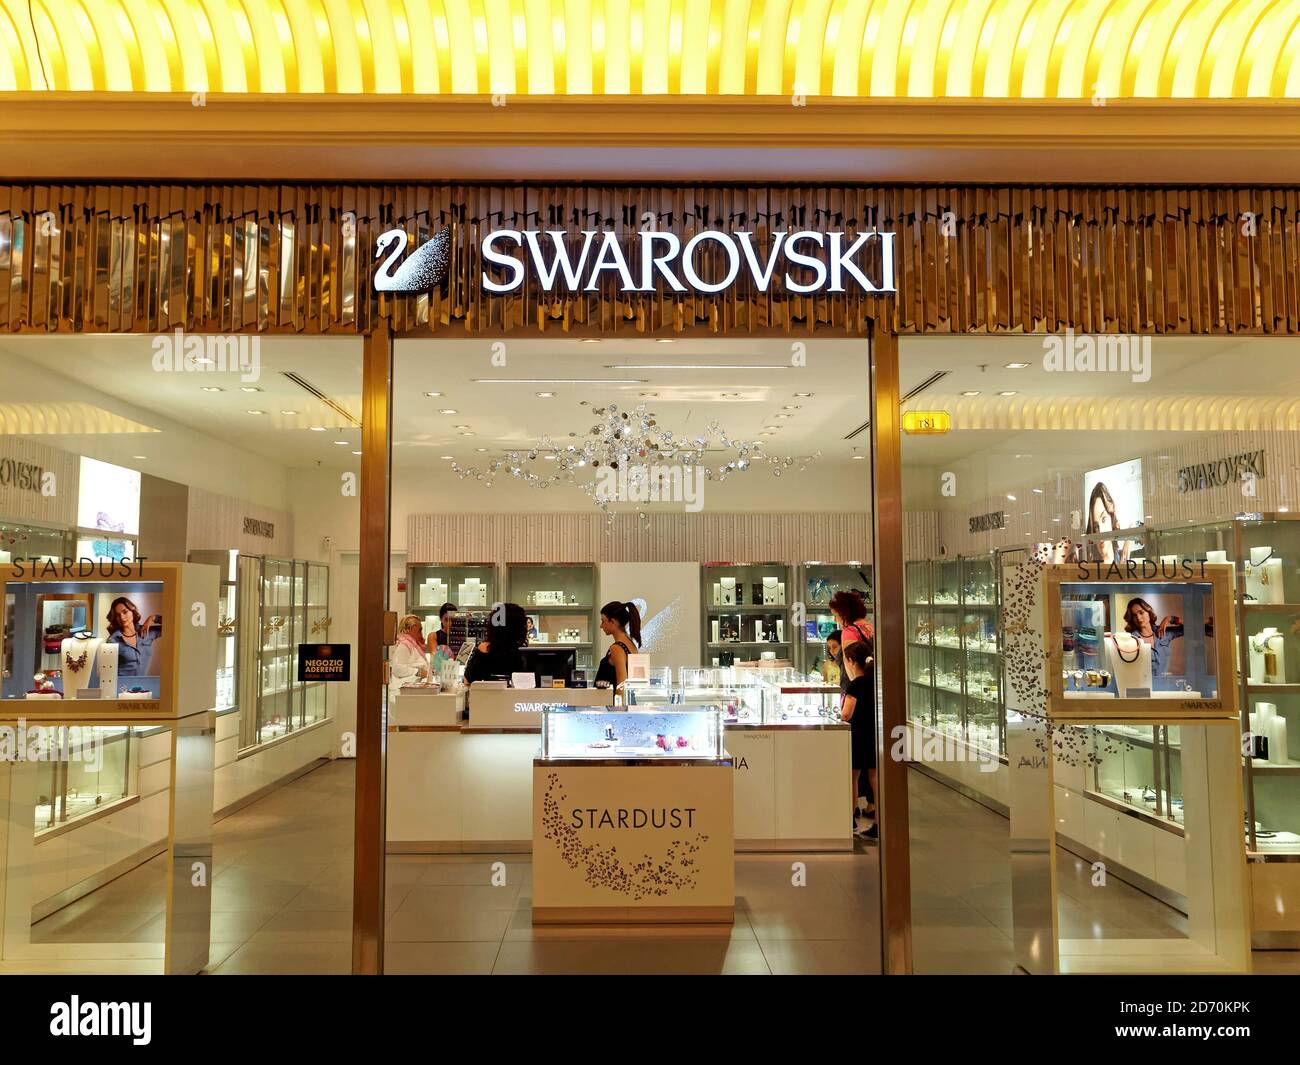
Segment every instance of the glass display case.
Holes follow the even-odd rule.
[[[237,651],[218,651],[232,661],[232,686],[241,710],[240,733],[241,751],[273,740],[328,718],[328,688],[324,681],[299,682],[297,678],[298,645],[302,643],[324,643],[330,640],[329,566],[322,563],[232,553],[233,588],[222,587],[223,611],[221,647],[233,643]],[[222,664],[219,660],[218,679],[220,692]]]
[[[1300,854],[1300,739],[1295,738],[1300,730],[1300,649],[1296,632],[1300,627],[1300,520],[1288,513],[1241,515],[1236,520],[1154,530],[1153,544],[1161,559],[1233,563],[1235,572],[1234,599],[1237,616],[1236,674],[1243,715],[1242,729],[1249,734],[1248,754],[1244,759],[1247,850],[1260,854]]]
[[[220,573],[217,612],[218,644],[216,674],[216,710],[219,715],[238,710],[239,645],[238,641],[239,587],[239,552],[235,550],[222,551],[191,551],[189,558],[191,562],[216,566]]]
[[[838,685],[826,684],[792,670],[763,671],[761,682],[762,716],[764,725],[821,725],[842,723],[840,708],[842,694]]]
[[[695,668],[683,667],[680,672],[682,700],[691,704],[711,704],[720,707],[725,724],[760,724],[763,720],[763,687],[755,674],[768,671],[740,670],[733,667]]]
[[[37,790],[33,828],[38,836],[90,816],[109,807],[133,794],[132,748],[135,729],[129,726],[61,726],[50,730],[54,756],[37,763]]]
[[[521,605],[529,617],[529,644],[559,644],[576,648],[576,668],[589,669],[594,667],[593,653],[598,637],[596,576],[595,565],[589,564],[509,563],[506,568],[506,600]]]
[[[1084,727],[1087,764],[1085,768],[1086,788],[1097,796],[1179,826],[1183,825],[1183,799],[1181,787],[1181,756],[1177,726],[1108,724]]]
[[[873,573],[871,565],[854,562],[840,563],[806,562],[799,568],[800,582],[805,608],[804,630],[798,645],[800,656],[796,665],[805,673],[819,673],[827,682],[834,679],[825,667],[828,657],[825,640],[837,627],[829,608],[829,601],[836,592],[847,590],[856,591],[863,595],[868,605],[868,622],[874,624]]]
[[[907,609],[908,719],[957,737],[1001,757],[1005,748],[1005,704],[1003,696],[1002,653],[999,619],[1000,605],[1000,565],[996,553],[906,563],[905,586]]]
[[[75,536],[70,530],[9,522],[0,522],[0,564],[7,564],[14,558],[62,559],[73,554]]]
[[[598,759],[621,758],[643,760],[666,759],[718,759],[724,756],[722,713],[717,707],[685,704],[669,709],[642,709],[634,707],[616,711],[564,705],[548,706],[542,710],[541,743],[541,760]]]
[[[795,597],[791,567],[781,563],[707,563],[701,566],[701,597],[703,616],[702,661],[705,666],[720,667],[762,663],[776,667],[794,665],[794,649],[799,641],[791,628],[791,605]]]

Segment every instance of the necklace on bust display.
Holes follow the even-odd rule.
[[[1113,634],[1112,639],[1118,656],[1121,661],[1127,664],[1132,664],[1137,662],[1140,657],[1141,651],[1141,641],[1134,637],[1135,645],[1133,649],[1133,658],[1126,658],[1120,647],[1118,636]]]
[[[80,672],[85,666],[88,659],[89,652],[85,651],[74,659],[71,652],[65,652],[65,661],[68,668],[71,672]]]

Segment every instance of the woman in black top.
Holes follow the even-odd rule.
[[[634,603],[611,601],[601,608],[600,626],[602,633],[612,638],[613,642],[598,666],[595,681],[596,685],[620,688],[627,679],[628,655],[637,653],[641,642],[641,620],[639,611]]]
[[[483,641],[479,643],[471,654],[466,666],[464,680],[468,684],[481,680],[508,678],[515,672],[523,672],[527,667],[519,649],[527,643],[527,614],[521,606],[510,602],[493,611]]]
[[[865,770],[875,796],[877,766],[875,724],[874,659],[867,641],[860,640],[844,646],[843,655],[849,680],[842,702],[842,718],[851,724],[852,778],[852,793],[854,804],[854,831],[856,832],[856,800],[860,775]],[[869,839],[877,839],[877,830],[874,824],[861,835]]]
[[[427,639],[428,654],[435,655],[439,647],[445,648],[450,655],[449,635],[451,619],[458,609],[455,604],[448,602],[440,606],[439,615],[440,623],[439,627],[431,632]]]

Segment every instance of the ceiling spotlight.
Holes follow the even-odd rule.
[[[1024,362],[1012,362],[1005,364],[1005,368],[1010,369],[1020,369],[1028,367],[1030,363]]]
[[[672,338],[659,338],[655,341],[658,343],[665,344],[670,344],[676,341]]]
[[[1051,520],[1058,523],[1062,520],[1059,516],[1057,517],[1053,517]]]
[[[773,431],[780,430],[781,426],[770,425],[764,427],[765,430],[769,431]]]
[[[597,338],[584,338],[581,342],[585,344],[593,344],[598,343],[601,341]]]
[[[136,460],[146,461],[148,456],[142,455],[135,455],[131,457]]]
[[[1005,497],[1010,501],[1016,501],[1016,496],[1011,494],[1009,494]]]
[[[741,394],[738,392],[724,392],[719,394],[723,398],[738,398]]]
[[[247,393],[258,393],[263,391],[262,388],[255,386],[241,386],[241,391]]]
[[[299,414],[294,410],[282,409],[279,413],[282,415],[291,416]]]
[[[1009,392],[999,392],[998,395],[1001,396],[1013,396],[1016,394],[1013,390]]]
[[[251,415],[264,415],[266,412],[262,410],[254,409],[250,409],[245,412]]]
[[[865,456],[860,454],[855,454],[851,456],[852,460],[865,460]]]
[[[657,398],[659,393],[655,392],[643,392],[639,394],[643,398]]]
[[[548,391],[536,392],[536,395],[539,398],[555,398],[556,393]]]
[[[478,452],[487,452],[489,448],[483,447],[479,447],[475,449]]]
[[[335,440],[334,445],[349,446],[350,442],[346,440]]]
[[[783,405],[782,409],[788,411],[801,409],[801,405]]]
[[[314,432],[324,432],[326,427],[321,426],[311,426],[310,430]]]
[[[458,430],[466,430],[471,427],[467,424],[459,424],[454,427]]]
[[[431,391],[423,393],[425,396],[431,398],[441,397],[444,393],[440,391]]]
[[[967,391],[963,391],[960,395],[967,397],[972,397],[980,395],[980,391],[976,390],[971,390]]]
[[[475,435],[472,431],[464,431],[458,434],[467,437]]]
[[[1044,490],[1040,488],[1033,488],[1032,491],[1036,494],[1044,494]]]
[[[439,457],[443,460],[451,460],[455,457],[451,455],[443,455]]]
[[[804,392],[797,392],[792,395],[797,398],[809,398],[813,397],[814,393]]]
[[[773,417],[781,419],[788,419],[792,417],[792,415],[785,413],[778,413]]]
[[[765,431],[759,434],[762,436],[770,436],[777,435],[772,431]]]
[[[359,456],[363,453],[359,450],[355,450],[351,452],[355,456]]]
[[[222,392],[225,390],[221,387],[217,386],[203,386],[201,391],[212,393]]]
[[[440,409],[439,413],[443,415],[453,415],[459,412],[455,409],[451,408],[447,408],[443,409]]]

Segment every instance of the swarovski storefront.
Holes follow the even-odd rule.
[[[1283,353],[1300,317],[1290,243],[1300,219],[1292,190],[802,185],[185,185],[0,188],[0,347],[8,382],[0,516],[7,584],[6,695],[49,724],[92,729],[103,767],[89,786],[75,756],[4,778],[12,804],[4,875],[11,896],[0,963],[89,957],[98,968],[251,971],[297,934],[352,971],[478,971],[557,921],[622,944],[619,921],[727,928],[721,967],[739,968],[814,919],[782,912],[792,861],[827,879],[808,889],[851,971],[1071,971],[1249,969],[1251,948],[1288,946],[1300,929],[1299,723],[1291,629],[1298,549],[1289,540],[1300,380]],[[871,639],[878,717],[869,767],[841,716],[839,667],[826,640],[857,622]],[[934,870],[958,836],[988,848],[965,864],[950,897],[990,926],[966,955],[938,945],[922,916],[947,889]],[[81,694],[79,641],[160,649],[117,697]],[[528,633],[523,661],[462,686],[470,652],[512,603]],[[303,646],[348,648],[342,684],[304,673]],[[59,567],[79,558],[139,560],[139,573],[81,580]],[[110,895],[118,917],[87,937],[70,920]],[[604,859],[640,846],[660,861],[645,878]],[[596,683],[635,606],[635,653],[613,652],[614,688]],[[1101,862],[1112,878],[1103,904],[1083,889]],[[283,817],[274,832],[239,819]],[[21,559],[59,564],[37,577]]]

